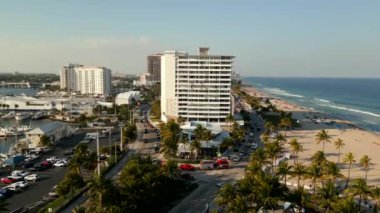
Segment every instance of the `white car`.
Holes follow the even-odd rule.
[[[54,162],[58,161],[58,158],[54,156],[46,159],[46,160],[50,162]]]
[[[24,177],[30,174],[28,173],[30,172],[25,172],[21,170],[14,170],[13,172],[12,170],[11,176],[19,176]]]
[[[24,180],[29,181],[37,181],[39,178],[38,174],[29,174],[31,175],[27,175],[24,179]]]
[[[11,191],[16,192],[17,192],[21,190],[21,186],[13,184],[11,184],[5,187]]]
[[[56,191],[57,185],[56,185],[49,191],[48,195],[52,197],[54,197],[58,196],[57,192]]]
[[[61,160],[59,161],[58,161],[52,165],[56,166],[54,167],[63,167],[67,166],[67,161]]]
[[[235,156],[231,159],[235,162],[238,162],[242,159],[240,157],[236,156]]]
[[[30,185],[25,181],[19,181],[12,184],[22,187],[20,188],[26,188]]]

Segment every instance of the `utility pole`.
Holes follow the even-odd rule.
[[[120,149],[122,152],[123,148],[123,126],[124,125],[120,124]]]
[[[100,177],[100,160],[99,145],[99,132],[97,132],[97,166],[98,174]]]
[[[112,148],[110,147],[111,141],[111,131],[113,130],[109,129],[109,148]]]

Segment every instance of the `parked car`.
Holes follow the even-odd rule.
[[[233,156],[235,157],[232,157],[232,159],[234,162],[238,162],[242,159],[241,158],[237,156]]]
[[[44,167],[49,168],[53,166],[53,162],[52,164],[53,161],[44,161],[39,164]],[[56,162],[55,160],[54,162]]]
[[[27,169],[33,167],[34,165],[34,163],[32,162],[27,162],[29,163],[25,163],[22,167],[23,169]]]
[[[31,173],[20,170],[15,170],[11,172],[11,176],[20,176],[25,177],[25,176],[30,174]]]
[[[37,181],[39,179],[39,175],[37,174],[33,174],[26,176],[24,179],[24,180],[29,181]]]
[[[218,166],[218,168],[224,169],[228,169],[229,168],[229,164],[227,160],[225,159],[218,159],[216,162]]]
[[[181,164],[180,167],[180,169],[190,171],[194,171],[195,169],[195,167],[189,164]]]
[[[59,161],[58,161],[52,165],[56,166],[54,167],[63,167],[67,166],[67,161],[61,160]]]
[[[6,184],[10,184],[16,182],[16,180],[12,178],[8,177],[3,177],[5,178],[1,178],[0,181],[1,183]]]
[[[12,191],[8,189],[5,187],[3,188],[1,188],[0,191],[0,195],[2,195],[4,197],[10,197],[12,195]]]
[[[47,158],[46,161],[53,162],[59,161],[58,160],[58,158],[54,156],[53,157]]]
[[[187,173],[183,173],[182,175],[181,173],[181,178],[187,180],[194,180],[195,179],[191,174]]]
[[[30,185],[25,181],[19,181],[12,184],[17,185],[24,189],[25,188],[26,188]]]
[[[13,184],[11,184],[5,187],[8,189],[12,191],[13,192],[17,192],[21,191],[21,186],[17,185],[16,186],[13,182]]]
[[[14,179],[15,181],[22,180],[24,177],[20,175],[9,175],[11,176],[7,176],[7,178]]]

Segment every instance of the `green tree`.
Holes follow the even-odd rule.
[[[228,123],[229,127],[230,132],[232,128],[232,125],[230,125],[234,122],[234,118],[232,114],[228,114],[225,119],[226,123]]]
[[[296,158],[298,163],[298,153],[303,151],[303,146],[298,142],[296,138],[292,138],[289,143],[290,147],[294,157],[294,164],[296,164]]]
[[[313,155],[311,156],[312,164],[315,164],[322,167],[326,164],[327,160],[325,156],[324,152],[320,151],[318,151]]]
[[[287,117],[289,116],[282,118],[281,119],[279,125],[284,128],[284,135],[286,139],[287,128],[289,127],[290,128],[292,124],[292,120],[291,117]]]
[[[340,168],[338,167],[336,163],[332,162],[328,162],[325,167],[325,177],[334,183],[337,178],[345,177],[340,173]]]
[[[354,197],[357,196],[359,196],[359,213],[361,208],[362,198],[367,199],[367,196],[370,195],[371,192],[367,184],[365,179],[361,178],[355,180],[354,181],[350,188],[346,189],[346,192],[350,195]]]
[[[348,173],[346,182],[345,187],[346,189],[350,180],[350,175],[352,164],[352,163],[356,162],[355,159],[355,157],[353,153],[351,152],[350,152],[346,154],[343,160],[346,164],[347,162],[349,166],[348,169]]]
[[[380,187],[376,186],[377,187],[372,188],[370,192],[371,192],[370,194],[370,198],[371,196],[375,202],[374,213],[377,213],[378,208],[380,204]]]
[[[369,168],[371,164],[371,158],[368,157],[368,155],[364,155],[360,160],[360,165],[364,168],[365,172],[365,181],[367,181],[367,174],[369,170]]]
[[[306,208],[310,206],[311,206],[311,197],[309,193],[305,191],[305,188],[301,186],[298,186],[297,189],[289,193],[290,194],[286,197],[288,198],[290,202],[294,203],[297,207],[299,211],[298,211],[299,213],[303,212],[302,209]]]
[[[328,131],[324,130],[322,130],[316,134],[316,138],[317,144],[320,144],[322,141],[323,145],[323,153],[325,150],[325,143],[329,142],[327,143],[331,142],[331,137],[332,136],[328,135]]]
[[[116,191],[112,184],[111,180],[104,178],[103,176],[95,175],[93,179],[89,182],[88,187],[89,189],[88,194],[91,205],[90,205],[92,210],[93,209],[97,212],[105,212],[103,211],[118,199],[112,199],[115,198],[114,192]]]
[[[163,152],[164,153],[166,157],[172,157],[176,155],[178,147],[178,142],[180,138],[180,136],[181,130],[179,125],[173,120],[169,120],[166,124],[162,123],[160,126],[161,134],[161,152]]]
[[[338,199],[338,191],[335,187],[333,182],[329,181],[324,186],[324,187],[318,189],[317,192],[317,196],[318,202],[321,207],[325,208],[325,212],[329,212],[329,211],[336,202]]]
[[[291,174],[291,173],[293,166],[289,165],[288,166],[288,161],[282,161],[277,168],[277,171],[276,175],[280,176],[278,177],[283,177],[285,182],[286,185],[287,179],[287,175]]]
[[[292,177],[297,177],[297,186],[300,186],[300,180],[307,174],[307,170],[305,166],[304,165],[300,163],[296,163],[294,167],[293,168]]]
[[[321,166],[320,166],[316,164],[311,164],[309,168],[308,166],[306,177],[312,181],[313,191],[314,195],[316,191],[316,185],[318,181],[322,179],[323,175]]]
[[[48,136],[44,135],[42,135],[41,137],[40,135],[40,140],[39,145],[42,146],[50,146],[50,138]]]
[[[334,205],[333,203],[333,207],[332,211],[335,213],[356,213],[360,212],[359,209],[358,205],[355,202],[353,198],[354,197],[346,197],[348,198],[340,199]]]
[[[340,161],[341,150],[345,145],[345,144],[342,139],[338,138],[334,143],[336,148],[338,151],[338,160],[337,162],[339,165]]]

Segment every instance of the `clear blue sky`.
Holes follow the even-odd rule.
[[[322,0],[315,1],[295,0],[243,0],[233,1],[215,0],[205,1],[201,0],[181,1],[176,0],[146,1],[63,0],[26,0],[22,1],[2,1],[0,8],[0,72],[18,71],[23,72],[58,72],[61,67],[69,63],[77,63],[106,66],[115,71],[126,73],[143,73],[146,69],[146,55],[172,49],[196,53],[198,46],[209,46],[213,54],[230,54],[236,56],[235,70],[243,75],[264,76],[304,76],[345,77],[380,77],[380,1]]]

